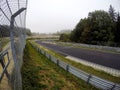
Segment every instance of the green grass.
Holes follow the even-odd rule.
[[[120,84],[120,77],[113,76],[103,71],[97,70],[89,66],[84,65],[80,63],[75,62],[65,58],[64,56],[60,55],[60,54],[55,52],[55,51],[44,48],[46,47],[41,46],[38,44],[32,41],[31,41],[33,44],[42,49],[54,56],[60,59],[61,60],[62,60],[67,63],[82,70],[88,73],[102,78],[116,83]]]
[[[10,40],[8,39],[10,38],[3,38],[1,39],[0,37],[0,46],[1,44],[0,48],[1,50],[0,51],[2,51],[2,50]]]
[[[48,59],[43,55],[42,55],[37,52],[32,47],[28,42],[26,46],[27,47],[25,47],[23,59],[23,64],[21,72],[22,74],[22,78],[23,90],[99,90],[94,87],[88,84],[82,80],[81,80],[73,75],[67,72],[61,68],[59,67]]]
[[[2,46],[3,47],[10,41],[7,37],[6,39],[4,39]]]

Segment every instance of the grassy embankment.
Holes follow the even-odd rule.
[[[23,88],[23,90],[97,90],[97,89],[83,81],[84,80],[81,80],[59,67],[44,56],[35,51],[29,43],[28,42],[24,51],[23,62],[22,71],[21,69],[22,74]]]
[[[0,53],[6,45],[7,45],[10,40],[9,38],[0,38]]]
[[[102,78],[113,82],[118,83],[120,84],[120,77],[113,76],[103,71],[97,70],[91,67],[87,66],[84,65],[70,60],[65,58],[64,56],[60,55],[60,54],[55,52],[55,51],[48,49],[44,48],[46,47],[41,46],[33,41],[31,42],[36,45],[38,47],[44,50],[54,56],[60,59],[61,60],[62,60],[67,63],[76,67],[84,71],[89,73],[90,74],[95,75]]]

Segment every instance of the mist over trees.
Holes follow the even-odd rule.
[[[74,29],[71,33],[72,34],[67,35],[67,42],[68,41],[76,42],[81,43],[91,44],[100,45],[116,46],[120,45],[120,16],[119,12],[115,12],[115,9],[110,5],[108,12],[107,12],[103,10],[97,10],[89,13],[87,18],[81,19],[78,23]],[[66,41],[66,35],[64,34],[63,33],[60,37],[60,40],[65,41]]]

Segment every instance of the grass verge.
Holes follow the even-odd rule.
[[[82,70],[88,73],[102,78],[113,82],[116,83],[120,84],[120,77],[113,76],[103,71],[97,70],[89,66],[84,65],[80,63],[75,62],[68,59],[67,59],[63,56],[58,53],[57,53],[54,51],[46,48],[42,46],[41,46],[33,41],[30,41],[38,47],[44,50],[54,56],[60,59],[61,60],[62,60],[67,63]]]
[[[35,51],[29,43],[28,42],[24,51],[23,62],[22,71],[21,69],[22,75],[22,80],[23,86],[23,90],[99,90],[94,87],[88,84],[82,80],[81,80],[73,75],[67,72],[61,68],[59,67],[44,56]]]

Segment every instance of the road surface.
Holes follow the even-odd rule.
[[[44,43],[40,42],[42,41],[36,41],[37,43],[43,46],[45,46],[45,47],[53,50],[66,56],[70,55],[71,56],[79,58],[90,62],[105,66],[119,70],[120,70],[120,54],[107,52],[103,52],[94,50],[89,50],[80,48],[76,48],[68,46],[61,46],[52,44]]]

